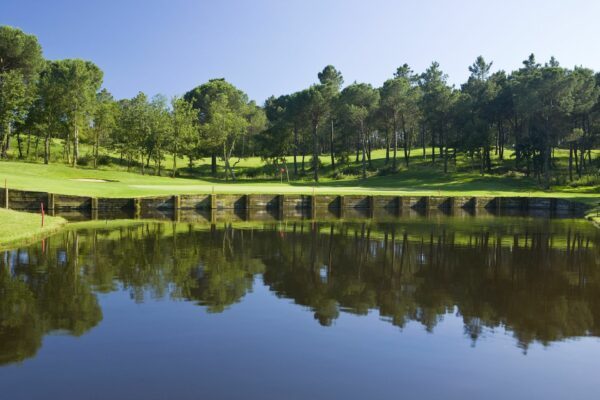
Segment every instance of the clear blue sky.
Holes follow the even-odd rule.
[[[443,1],[315,0],[196,1],[172,0],[76,0],[31,1],[27,0],[0,0],[0,23],[15,26],[38,36],[47,59],[80,58],[92,60],[105,71],[104,86],[118,98],[131,97],[141,90],[150,95],[162,93],[168,96],[180,94],[212,78],[224,77],[261,103],[267,96],[289,93],[306,87],[317,80],[316,75],[325,65],[332,64],[342,71],[346,82],[359,81],[380,85],[393,74],[397,66],[406,62],[417,71],[423,71],[433,59],[438,61],[453,83],[458,84],[468,77],[467,67],[480,54],[494,62],[494,69],[514,70],[533,51],[541,62],[553,55],[565,66],[582,65],[600,71],[600,54],[598,42],[600,38],[600,1],[562,0]]]

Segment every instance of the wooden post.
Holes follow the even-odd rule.
[[[248,210],[251,208],[251,196],[252,195],[248,194],[246,195],[245,196],[245,209]]]
[[[284,215],[285,196],[282,194],[281,193],[278,197],[278,211],[279,219],[283,219]]]
[[[447,207],[449,211],[454,211],[455,209],[455,201],[456,201],[455,197],[448,197],[447,202]]]
[[[181,200],[181,199],[180,195],[174,195],[173,198],[173,221],[175,222],[179,222],[180,220]]]
[[[402,215],[404,204],[404,197],[400,196],[397,196],[396,201],[396,212],[398,217]]]
[[[369,217],[371,218],[375,217],[374,216],[375,200],[373,195],[369,195],[371,196],[368,196]]]
[[[210,196],[210,209],[212,210],[216,210],[217,208],[217,195],[213,193]]]
[[[424,206],[425,210],[429,210],[430,208],[430,197],[428,196],[424,196],[423,198]]]
[[[343,218],[344,216],[344,210],[346,206],[345,196],[341,195],[339,197],[339,218]]]
[[[141,215],[141,199],[139,198],[134,198],[134,218],[139,219]]]
[[[47,208],[48,212],[53,212],[55,207],[55,195],[52,193],[48,193],[47,196]]]
[[[311,197],[311,203],[310,207],[311,211],[311,219],[316,219],[316,210],[317,206],[316,197],[314,194],[314,190],[313,189],[313,194]]]
[[[97,220],[98,218],[98,198],[94,197],[92,198],[91,199],[91,207],[90,205],[91,212],[91,216],[92,220]]]
[[[9,207],[9,193],[7,185],[7,181],[5,178],[4,196],[5,203],[4,206],[7,210]]]

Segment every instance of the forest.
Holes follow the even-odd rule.
[[[210,159],[210,176],[235,180],[238,162],[248,157],[260,157],[266,169],[287,179],[311,179],[317,182],[326,172],[330,177],[387,175],[410,169],[416,154],[443,173],[450,173],[457,160],[465,160],[481,174],[510,174],[534,178],[547,189],[560,177],[567,183],[575,183],[582,179],[597,185],[600,181],[600,159],[596,151],[600,141],[600,73],[581,66],[565,68],[553,57],[546,62],[539,62],[531,53],[515,71],[492,71],[493,63],[479,55],[469,67],[470,77],[459,87],[449,84],[447,76],[435,60],[424,72],[413,71],[408,64],[401,64],[379,88],[359,81],[345,84],[342,73],[332,65],[325,66],[310,87],[288,94],[270,97],[261,105],[225,79],[213,79],[170,99],[161,94],[150,97],[141,91],[131,99],[115,99],[103,84],[103,70],[92,62],[79,59],[46,60],[36,37],[10,26],[0,26],[0,159],[15,159],[65,163],[95,168],[113,164],[144,174],[178,176],[182,168],[193,169],[196,160]],[[374,150],[385,151],[385,163],[373,163]],[[558,172],[557,152],[565,155],[565,168]],[[328,159],[327,171],[322,166],[324,157]]]

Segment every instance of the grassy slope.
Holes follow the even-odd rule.
[[[324,176],[319,185],[313,188],[309,173],[303,179],[281,184],[278,178],[269,177],[268,170],[257,156],[241,160],[236,169],[242,178],[236,184],[206,177],[209,160],[198,160],[192,168],[185,168],[181,171],[185,178],[158,177],[138,174],[125,172],[123,166],[112,164],[96,170],[84,167],[75,169],[60,163],[45,165],[38,163],[12,162],[0,162],[0,184],[4,183],[1,179],[6,178],[10,188],[53,192],[67,194],[109,197],[124,197],[212,192],[221,193],[311,193],[328,194],[347,193],[436,195],[545,196],[574,198],[594,204],[600,195],[600,186],[556,187],[551,191],[542,191],[533,179],[502,174],[502,169],[511,164],[510,158],[504,164],[496,162],[498,174],[481,176],[476,166],[462,157],[456,166],[450,165],[450,174],[442,174],[439,164],[433,168],[429,161],[423,161],[421,150],[414,150],[410,170],[401,167],[398,173],[382,176],[372,176],[364,180],[351,175],[333,178],[329,159],[326,155],[321,158]],[[378,168],[384,167],[385,151],[378,150],[373,152],[373,167]],[[82,182],[75,179],[90,178],[110,180],[113,182]],[[559,168],[564,169],[565,157],[558,149]],[[353,163],[350,168],[359,169],[359,164]],[[170,160],[165,160],[165,166],[170,167]],[[245,176],[260,176],[264,178],[249,178]],[[178,165],[184,166],[185,162],[181,160]]]
[[[0,249],[35,240],[48,235],[60,229],[67,222],[63,218],[46,216],[45,219],[45,226],[41,228],[41,218],[39,214],[13,211],[13,210],[0,209]]]

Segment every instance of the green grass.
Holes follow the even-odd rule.
[[[86,196],[107,197],[126,197],[194,193],[283,193],[308,193],[329,194],[379,194],[444,195],[565,197],[587,199],[599,199],[599,193],[596,187],[571,188],[561,187],[551,191],[542,191],[534,180],[520,177],[488,175],[484,176],[471,172],[456,172],[446,175],[431,168],[416,166],[410,170],[386,176],[375,176],[365,179],[350,178],[339,180],[324,178],[318,185],[305,181],[294,181],[289,184],[265,179],[243,179],[235,183],[220,180],[158,177],[105,169],[74,168],[61,164],[42,165],[37,163],[15,162],[0,162],[0,185],[5,178],[9,188]],[[102,179],[110,182],[85,182],[77,179]]]
[[[6,248],[10,246],[15,246],[28,243],[54,233],[66,224],[66,220],[60,217],[54,217],[46,216],[44,227],[41,227],[41,218],[40,214],[13,211],[1,208],[0,211],[0,249]]]
[[[10,188],[97,197],[126,197],[202,193],[243,193],[312,194],[360,194],[510,196],[561,197],[575,199],[596,205],[600,198],[600,185],[594,181],[576,186],[567,186],[564,179],[568,152],[556,149],[556,167],[559,178],[551,191],[543,190],[536,180],[509,172],[514,166],[511,152],[507,150],[504,161],[494,159],[494,174],[480,175],[478,163],[463,156],[449,166],[449,174],[443,174],[441,163],[431,166],[430,149],[426,151],[425,158],[420,148],[412,152],[410,169],[405,169],[401,157],[399,171],[385,174],[374,170],[385,170],[385,150],[374,150],[372,156],[372,171],[367,179],[359,178],[360,164],[353,161],[334,172],[328,155],[320,157],[323,176],[318,185],[312,183],[310,170],[290,183],[281,183],[279,177],[274,175],[273,168],[258,157],[250,157],[240,160],[236,168],[239,179],[237,183],[227,182],[223,179],[222,161],[219,161],[219,180],[209,177],[210,159],[197,160],[191,168],[184,159],[180,159],[178,163],[182,177],[173,179],[165,176],[141,175],[139,165],[132,166],[132,172],[126,172],[126,167],[118,163],[118,155],[102,149],[110,163],[95,169],[85,166],[74,168],[62,163],[62,143],[58,139],[52,142],[54,162],[49,165],[40,164],[40,160],[16,161],[16,143],[12,145],[11,161],[0,161],[0,186],[5,178]],[[168,175],[173,158],[166,156],[163,173]],[[81,144],[81,153],[85,159],[90,151],[89,145]],[[110,182],[85,182],[77,179],[102,179]],[[311,157],[306,157],[307,169]],[[596,151],[594,157],[600,156],[600,152]],[[287,166],[292,170],[292,163]]]

